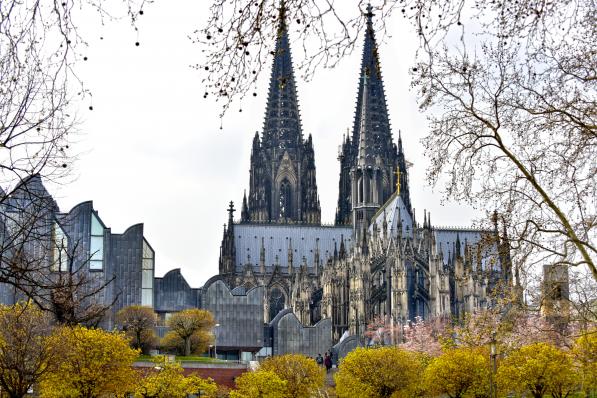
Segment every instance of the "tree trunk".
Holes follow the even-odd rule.
[[[189,335],[187,338],[186,336],[184,340],[185,344],[184,355],[186,356],[190,356],[191,352],[191,338]]]
[[[531,392],[534,398],[543,398],[543,389],[539,389],[541,390],[532,390]]]
[[[23,391],[22,392],[20,388],[18,388],[17,391],[6,391],[9,397],[12,398],[22,398],[26,396],[27,390]]]

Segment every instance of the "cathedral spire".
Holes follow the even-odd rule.
[[[378,48],[375,38],[375,34],[372,21],[373,16],[372,7],[368,5],[366,15],[366,28],[357,99],[357,105],[353,127],[352,139],[353,145],[359,145],[359,134],[363,123],[367,125],[368,133],[376,138],[374,147],[375,155],[379,155],[385,160],[394,158],[391,132],[379,59]],[[368,86],[368,96],[363,96],[366,86]]]
[[[286,21],[286,10],[285,3],[281,1],[279,11],[279,22],[275,48],[273,53],[274,57],[270,80],[263,132],[263,145],[268,148],[275,147],[282,149],[295,148],[303,142],[302,131],[298,106],[298,102]]]
[[[278,25],[269,87],[262,135],[254,137],[250,173],[250,187],[248,199],[249,218],[251,222],[320,224],[320,208],[316,180],[315,160],[312,137],[304,141],[300,118],[297,93],[289,42],[285,2],[281,1],[279,9]]]
[[[381,205],[386,202],[394,192],[398,155],[396,146],[393,142],[386,102],[375,34],[372,20],[373,16],[372,8],[369,4],[365,14],[366,21],[365,36],[361,67],[360,65],[356,109],[351,137],[342,148],[340,156],[340,177],[338,206],[335,224],[345,224],[352,222],[358,236],[361,232],[364,226],[368,227],[370,218]],[[353,210],[360,208],[367,207],[365,214],[354,215]],[[357,221],[363,225],[354,225]]]

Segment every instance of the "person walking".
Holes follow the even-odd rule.
[[[326,372],[329,373],[331,368],[332,368],[332,360],[330,355],[326,352],[324,359],[324,365],[326,369]]]
[[[319,352],[316,358],[316,362],[319,366],[323,366],[324,362],[324,360],[320,353]]]

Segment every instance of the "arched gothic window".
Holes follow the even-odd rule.
[[[291,218],[291,206],[292,190],[290,182],[286,178],[280,183],[279,194],[279,218]]]
[[[269,304],[269,317],[270,321],[281,311],[284,309],[285,303],[285,298],[283,292],[278,288],[273,288],[270,293]]]

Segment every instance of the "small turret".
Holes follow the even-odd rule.
[[[339,259],[345,259],[347,255],[347,253],[345,245],[344,238],[343,234],[341,234],[341,239],[339,255]]]
[[[291,274],[293,273],[293,253],[292,242],[292,238],[289,238],[288,252],[288,256],[287,260],[288,264],[288,273]]]
[[[243,196],[243,200],[241,214],[241,223],[246,223],[250,222],[250,216],[247,201],[246,191],[245,189]]]
[[[260,253],[260,263],[259,261],[260,272],[261,274],[265,274],[265,250],[264,239],[262,236],[261,240]]]
[[[227,210],[229,214],[228,221],[228,225],[224,227],[224,231],[223,238],[220,250],[220,260],[219,262],[220,274],[229,274],[234,272],[236,261],[236,248],[234,240],[234,222],[233,215],[235,211],[233,202],[231,201]]]
[[[316,238],[316,245],[314,255],[314,272],[317,276],[319,273],[320,255],[319,242],[319,238]]]
[[[334,248],[333,255],[334,263],[338,258],[338,253],[337,246],[337,242],[334,241]]]

